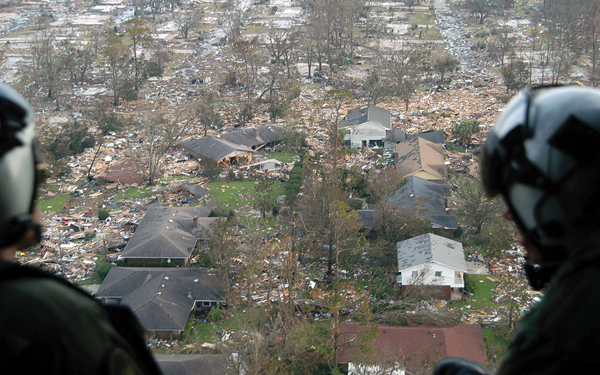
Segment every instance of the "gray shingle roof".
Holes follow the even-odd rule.
[[[112,267],[96,294],[97,298],[122,298],[121,304],[129,306],[137,317],[144,328],[151,331],[180,331],[184,329],[195,301],[220,301],[225,298],[224,287],[217,277],[209,274],[207,270],[202,268],[171,268],[149,267]],[[191,293],[191,299],[187,296]]]
[[[368,121],[372,121],[377,122],[387,127],[391,127],[391,114],[388,110],[372,105],[369,105],[357,108],[350,111],[347,115],[344,121],[345,125],[356,125],[361,124]]]
[[[444,237],[429,233],[403,241],[397,243],[398,268],[400,271],[412,267],[427,263],[433,262],[457,269],[466,272],[467,270],[462,243],[448,239]]]
[[[450,188],[446,185],[427,180],[414,176],[407,177],[407,183],[394,193],[390,198],[390,202],[397,205],[401,208],[407,210],[412,210],[422,204],[428,214],[431,221],[435,224],[448,229],[457,229],[457,220],[455,215],[446,215],[446,209],[445,198],[450,196]]]
[[[256,128],[249,128],[228,133],[224,133],[220,134],[220,138],[235,144],[241,145],[252,148],[256,146],[273,142],[283,139],[283,130],[281,126],[275,125],[267,125]]]
[[[204,159],[211,158],[218,162],[222,159],[237,152],[248,153],[253,153],[254,151],[249,147],[233,143],[224,139],[213,137],[204,137],[206,138],[193,139],[182,143],[182,147],[185,149],[196,158]]]
[[[445,142],[445,134],[443,130],[437,130],[435,131],[425,131],[418,133],[413,134],[409,134],[408,137],[410,139],[417,137],[422,138],[431,142],[439,144],[444,144]]]
[[[372,229],[374,226],[374,219],[375,217],[374,210],[357,210],[358,215],[359,214],[361,222],[363,223],[363,227],[367,229]]]
[[[257,146],[262,145],[281,140],[283,139],[283,129],[277,125],[269,125],[256,128],[250,128],[227,133],[225,132],[215,136],[189,140],[180,145],[196,158],[212,158],[217,162],[226,157],[235,155],[237,153],[250,153],[254,152],[253,148]]]
[[[189,258],[199,235],[206,234],[211,222],[218,218],[207,218],[210,209],[203,207],[161,207],[154,206],[149,208],[129,242],[120,256],[121,259],[132,258],[155,258],[159,259],[174,258]],[[198,227],[194,229],[193,222],[194,217],[198,217]]]
[[[220,354],[154,354],[154,357],[164,375],[219,375],[227,373],[227,366],[229,363],[228,356]]]

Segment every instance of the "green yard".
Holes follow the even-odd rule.
[[[46,211],[56,212],[63,209],[66,204],[68,194],[62,193],[63,194],[58,194],[51,198],[39,201],[39,206],[41,211],[48,212]]]
[[[211,191],[211,196],[214,200],[215,204],[219,209],[230,210],[251,209],[254,202],[254,195],[258,182],[254,181],[235,181],[219,180],[206,184]],[[272,184],[273,189],[271,194],[274,200],[279,196],[284,195],[284,186],[282,182],[278,180],[274,180]]]
[[[113,200],[134,199],[141,199],[149,197],[153,195],[152,188],[141,188],[131,187],[126,190],[118,194]]]
[[[290,163],[294,162],[294,158],[298,155],[297,152],[291,151],[275,151],[270,153],[269,153],[268,157],[271,158],[276,159],[282,162],[286,163]]]

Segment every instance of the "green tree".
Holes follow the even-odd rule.
[[[125,34],[131,43],[131,46],[133,58],[134,82],[134,87],[137,92],[141,86],[142,75],[144,55],[138,56],[139,48],[143,46],[143,44],[152,42],[150,34],[150,28],[146,26],[146,22],[139,18],[132,18],[122,24],[125,28]]]
[[[110,30],[103,39],[101,47],[101,51],[104,58],[109,67],[110,77],[113,93],[113,105],[119,105],[121,81],[125,75],[128,65],[129,50],[122,40],[115,32]]]
[[[453,125],[452,131],[459,139],[463,144],[468,143],[472,135],[477,134],[480,130],[479,124],[480,125],[479,121],[475,120],[471,120]]]
[[[498,199],[489,199],[486,195],[480,180],[470,177],[460,177],[452,180],[452,186],[454,194],[457,199],[458,207],[458,211],[457,216],[463,217],[469,225],[475,228],[475,234],[480,233],[484,224],[499,210],[501,205]]]
[[[504,64],[500,69],[501,74],[508,94],[509,90],[519,90],[525,87],[529,82],[530,75],[529,70],[527,63],[520,58],[514,56],[508,64]]]
[[[465,0],[465,8],[473,14],[478,20],[481,25],[484,21],[490,14],[495,14],[503,9],[503,5],[502,0]]]
[[[98,104],[91,110],[90,115],[92,120],[96,123],[98,127],[105,135],[111,132],[116,131],[122,129],[124,125],[123,121],[119,115],[111,111],[111,105],[109,100],[100,100]]]
[[[459,61],[448,52],[444,51],[439,53],[434,54],[432,58],[432,69],[440,75],[440,80],[444,85],[444,77],[446,73],[451,73],[457,70],[460,65]]]
[[[256,191],[254,195],[254,207],[259,210],[263,219],[266,217],[266,213],[272,210],[275,205],[275,198],[273,195],[273,185],[274,181],[264,178],[259,183],[256,187]]]

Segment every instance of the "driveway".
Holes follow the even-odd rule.
[[[489,275],[489,273],[487,267],[484,263],[480,262],[467,261],[467,272],[468,274],[472,274]]]

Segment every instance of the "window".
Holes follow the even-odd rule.
[[[418,275],[418,271],[412,271],[412,275],[413,277],[417,277]]]
[[[442,271],[435,271],[435,276],[437,277],[441,277],[442,275]]]

